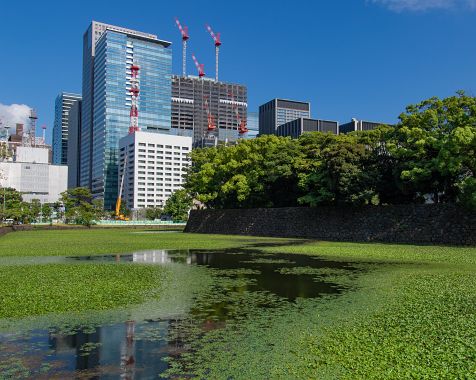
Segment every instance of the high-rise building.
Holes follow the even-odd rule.
[[[139,209],[149,207],[163,207],[166,201],[176,190],[180,189],[183,183],[183,176],[186,169],[190,164],[189,154],[192,148],[192,137],[145,132],[138,131],[124,137],[120,140],[119,173],[119,185],[124,175],[122,197],[126,202],[128,209]]]
[[[259,131],[260,135],[267,134],[275,134],[278,127],[281,125],[299,118],[310,118],[310,103],[283,99],[273,99],[259,107]]]
[[[55,103],[55,114],[53,132],[53,163],[59,165],[67,165],[68,136],[68,131],[69,113],[71,108],[77,101],[81,100],[81,95],[63,92],[57,96]]]
[[[297,138],[306,132],[329,132],[334,134],[338,134],[339,124],[337,121],[322,120],[314,119],[303,118],[299,118],[281,125],[277,128],[276,133],[279,136]]]
[[[172,79],[172,115],[171,122],[175,134],[193,137],[194,146],[207,146],[210,140],[229,142],[235,141],[239,138],[238,129],[241,120],[246,120],[247,114],[247,89],[244,85],[221,82],[210,78],[190,76],[185,77],[174,75]],[[209,131],[209,123],[216,127],[214,131]]]
[[[249,138],[256,138],[259,133],[259,116],[258,112],[248,112],[247,121],[247,127],[249,131],[246,137]]]
[[[341,124],[339,127],[339,133],[348,133],[356,131],[366,131],[375,129],[380,126],[382,125],[386,125],[388,124],[377,122],[373,122],[361,120],[358,120],[354,118],[349,123]]]
[[[71,108],[69,112],[68,129],[68,143],[67,154],[68,176],[68,188],[74,188],[80,186],[80,173],[79,168],[81,145],[81,113],[82,101],[77,101]]]
[[[159,39],[154,35],[100,23],[93,22],[84,35],[83,48],[83,96],[81,126],[80,161],[80,184],[91,188],[93,195],[104,199],[104,208],[112,209],[117,197],[117,167],[119,140],[128,133],[131,103],[130,84],[131,73],[130,68],[133,62],[140,66],[139,127],[143,130],[166,133],[170,131],[171,93],[171,54],[170,43]]]

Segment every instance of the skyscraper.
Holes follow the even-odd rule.
[[[260,135],[267,134],[275,134],[278,127],[281,125],[299,118],[310,118],[310,103],[290,100],[278,99],[273,99],[259,107],[259,131]]]
[[[81,148],[81,113],[82,101],[77,101],[71,108],[69,112],[68,129],[68,145],[67,154],[68,176],[68,188],[74,188],[80,186],[79,175],[79,160]]]
[[[69,112],[72,107],[77,101],[81,100],[81,95],[63,92],[57,96],[55,103],[55,115],[53,131],[53,164],[60,165],[67,165],[68,138],[68,134]]]
[[[118,148],[119,140],[128,133],[131,103],[130,86],[130,68],[133,62],[140,66],[139,80],[140,84],[139,109],[139,127],[143,130],[166,133],[170,132],[171,94],[171,51],[169,42],[160,40],[154,35],[99,23],[93,22],[84,35],[83,56],[83,94],[81,136],[80,182],[82,186],[90,187],[94,196],[104,199],[104,206],[107,210],[113,207],[117,196]]]

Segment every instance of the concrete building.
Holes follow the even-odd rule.
[[[68,138],[69,113],[71,108],[77,101],[81,100],[81,95],[63,92],[57,96],[55,103],[55,114],[53,132],[53,164],[62,165],[67,165]]]
[[[270,134],[275,134],[278,127],[281,125],[299,118],[310,118],[311,112],[309,102],[305,102],[281,99],[273,99],[259,107],[259,135]]]
[[[277,128],[276,133],[279,136],[288,136],[293,138],[297,138],[306,132],[329,132],[334,134],[338,134],[339,127],[339,123],[336,121],[323,120],[303,118],[299,118],[294,120],[287,123],[281,125]]]
[[[121,139],[119,145],[119,180],[124,174],[123,197],[129,209],[140,209],[152,206],[164,206],[166,201],[174,191],[180,189],[183,183],[184,172],[190,164],[189,154],[192,148],[192,138],[185,136],[177,136],[166,134],[160,134],[140,131],[126,136]]]
[[[104,209],[112,209],[117,199],[117,165],[119,140],[129,132],[131,97],[130,90],[130,68],[133,62],[141,66],[139,77],[140,85],[139,108],[139,126],[143,130],[165,133],[170,132],[171,92],[171,70],[172,56],[169,42],[161,40],[154,35],[100,23],[93,21],[83,37],[83,97],[81,123],[80,162],[80,185],[89,187],[95,197],[104,199]]]
[[[37,199],[42,203],[53,203],[59,200],[61,192],[67,190],[67,182],[68,170],[67,166],[49,164],[49,150],[45,148],[18,146],[16,149],[16,153],[13,161],[4,161],[0,162],[0,186],[13,188],[22,193],[23,199],[28,202]]]
[[[238,140],[238,128],[240,124],[236,115],[236,110],[241,119],[247,119],[247,88],[243,85],[223,82],[208,78],[191,76],[186,77],[174,75],[172,79],[172,110],[171,123],[175,134],[193,137],[193,145],[199,147],[214,144],[215,140],[219,142],[231,142]],[[208,119],[207,104],[216,129],[212,134],[208,130]]]
[[[379,126],[383,125],[387,125],[388,124],[377,122],[373,122],[361,120],[358,120],[354,118],[349,123],[341,124],[339,128],[339,133],[348,133],[356,131],[366,131],[375,129]]]
[[[80,187],[80,170],[79,162],[80,164],[81,141],[81,113],[82,101],[77,101],[71,108],[69,112],[68,127],[68,140],[67,155],[68,177],[68,188]]]

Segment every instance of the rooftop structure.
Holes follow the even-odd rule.
[[[288,136],[293,138],[297,138],[306,132],[329,132],[334,134],[338,134],[339,124],[337,121],[322,120],[305,118],[299,118],[284,124],[280,125],[277,129],[276,134],[279,136]]]
[[[375,129],[380,126],[383,125],[388,125],[385,123],[360,120],[353,118],[350,123],[341,124],[339,128],[339,133],[348,133],[356,131],[366,131]]]

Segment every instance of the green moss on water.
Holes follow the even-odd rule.
[[[0,318],[19,318],[50,313],[77,312],[88,310],[103,310],[112,309],[122,306],[142,303],[149,298],[159,298],[162,284],[166,277],[168,271],[163,267],[155,266],[108,263],[96,264],[62,264],[11,266],[0,266]]]
[[[311,299],[299,299],[294,302],[281,302],[268,294],[252,295],[236,292],[230,297],[220,292],[209,294],[204,302],[211,302],[215,298],[226,297],[236,315],[221,328],[196,336],[189,344],[190,352],[180,360],[170,360],[171,367],[163,376],[195,376],[199,378],[260,379],[399,379],[407,378],[430,379],[468,379],[476,377],[476,281],[475,248],[385,245],[379,244],[315,243],[299,246],[265,248],[268,252],[317,254],[320,259],[345,260],[352,258],[361,264],[351,264],[361,270],[357,273],[345,273],[339,269],[329,268],[287,267],[278,269],[283,275],[309,275],[332,280],[350,290],[343,294]]]

